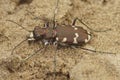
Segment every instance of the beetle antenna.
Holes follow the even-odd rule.
[[[32,32],[21,25],[16,22],[15,22],[12,20],[5,20],[16,24],[26,31],[30,32]]]
[[[56,20],[56,15],[58,11],[58,6],[59,0],[57,0],[56,3],[56,4],[53,17],[53,30],[56,26],[55,27],[56,23],[55,25]]]
[[[89,51],[96,53],[96,52],[106,54],[115,54],[117,53],[108,52],[98,51],[86,48],[80,47],[81,49]]]
[[[110,28],[105,30],[100,30],[102,31],[98,30],[95,30],[91,28],[81,20],[82,19],[77,18],[79,22],[80,22],[84,25],[90,30],[96,32],[105,32],[111,30]]]
[[[33,56],[35,55],[40,51],[44,50],[44,48],[41,48],[39,49],[30,55],[21,61],[23,62],[29,59]]]
[[[22,41],[14,47],[11,53],[12,56],[13,54],[15,49],[19,46],[24,42],[28,40],[26,39]]]
[[[34,18],[32,19],[39,20],[43,20],[41,21],[45,20],[39,17],[36,17],[33,13],[28,10],[26,10],[27,12],[31,14]]]

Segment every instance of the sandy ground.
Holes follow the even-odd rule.
[[[97,30],[101,30],[110,29],[112,30],[105,32],[96,32],[90,31],[93,35],[93,37],[90,43],[86,44],[85,47],[91,49],[101,51],[111,52],[114,54],[105,54],[95,53],[88,51],[81,50],[80,48],[74,49],[61,49],[57,51],[57,64],[56,69],[57,71],[56,80],[120,80],[120,25],[120,0],[60,0],[59,5],[58,13],[56,17],[57,22],[61,24],[63,23],[67,24],[71,24],[72,20],[76,17],[81,18],[86,24],[90,26],[90,28]],[[20,2],[23,0],[0,0],[0,80],[53,80],[54,74],[53,69],[54,71],[54,63],[53,63],[55,51],[54,46],[49,46],[45,53],[41,52],[38,54],[34,56],[25,62],[21,64],[20,63],[20,59],[25,57],[31,54],[40,47],[42,47],[41,45],[35,44],[30,45],[26,42],[23,43],[15,49],[14,54],[15,55],[11,55],[11,52],[16,45],[26,38],[26,37],[29,33],[26,31],[22,29],[17,25],[13,23],[6,21],[7,20],[12,20],[23,26],[27,29],[29,30],[33,30],[35,26],[41,26],[45,23],[41,20],[35,19],[35,17],[45,18],[50,19],[52,19],[55,6],[56,0],[27,0],[24,2]],[[78,22],[77,21],[77,25],[84,27],[86,27],[80,23]]]

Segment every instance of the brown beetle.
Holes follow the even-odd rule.
[[[49,23],[46,23],[48,24],[43,27],[45,28],[42,28],[38,26],[36,26],[32,32],[31,32],[29,37],[28,40],[29,41],[36,41],[40,40],[41,41],[46,45],[50,43],[55,44],[53,43],[57,43],[59,45],[64,45],[71,46],[69,45],[81,46],[90,41],[91,37],[90,32],[89,32],[81,27],[75,26],[75,24],[73,25],[62,25],[56,24],[56,28],[54,30],[50,25],[49,27]]]
[[[89,29],[96,32],[99,32],[99,31],[96,31],[90,28],[84,23],[79,19],[77,18],[74,19],[72,25],[58,24],[57,24],[55,20],[55,16],[57,13],[57,9],[59,0],[57,0],[57,3],[53,18],[52,22],[49,22],[49,21],[44,24],[44,27],[42,27],[36,26],[33,31],[30,31],[26,29],[22,26],[11,20],[6,20],[12,22],[18,25],[27,31],[31,33],[30,34],[27,38],[27,39],[21,42],[16,46],[14,48],[12,51],[12,55],[13,53],[13,52],[16,48],[18,46],[23,42],[27,40],[28,40],[29,43],[34,42],[41,41],[45,46],[53,44],[57,45],[57,49],[60,46],[64,46],[69,47],[73,46],[77,47],[75,46],[80,46],[81,49],[90,51],[95,52],[111,54],[110,52],[104,52],[92,50],[84,48],[82,46],[87,43],[91,40],[91,36],[90,32],[86,30],[79,26],[76,26],[75,24],[77,20],[81,22],[83,24]],[[38,50],[34,53],[24,59],[23,60],[23,61],[27,60],[38,52],[42,50],[40,49]],[[56,69],[56,54],[54,57],[54,73],[56,72],[55,67]],[[103,30],[105,31],[101,31],[100,32],[104,32],[108,30]]]

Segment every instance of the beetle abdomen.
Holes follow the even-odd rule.
[[[57,34],[56,40],[59,42],[61,42],[72,45],[72,44],[75,45],[82,45],[90,41],[91,37],[89,32],[88,31],[83,29],[82,27],[78,27],[69,25],[60,25],[62,26],[57,26],[56,30]]]

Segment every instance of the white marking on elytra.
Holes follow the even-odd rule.
[[[57,36],[56,38],[57,42],[59,39]]]
[[[66,42],[67,40],[67,38],[65,36],[62,41],[62,42]]]
[[[75,44],[79,43],[77,41],[78,36],[79,38],[79,34],[77,33],[75,33],[75,35],[73,43],[77,43]]]
[[[75,28],[74,24],[72,27]]]
[[[91,34],[89,33],[91,32],[87,31],[88,34]]]
[[[79,29],[75,27],[74,29],[77,30]]]
[[[73,25],[72,28],[73,26],[74,30],[78,30],[78,28]]]
[[[87,39],[85,39],[85,43],[89,42],[91,38],[91,36],[89,34]]]

